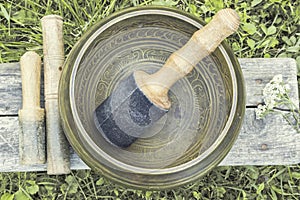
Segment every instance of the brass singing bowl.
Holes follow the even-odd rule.
[[[171,110],[158,122],[157,126],[149,128],[149,133],[143,133],[141,137],[128,148],[122,149],[110,144],[97,129],[93,117],[94,110],[105,100],[120,81],[136,70],[143,70],[149,73],[157,71],[164,63],[171,53],[175,51],[185,44],[194,32],[206,24],[202,20],[182,11],[163,7],[138,7],[124,10],[114,14],[94,25],[76,44],[69,55],[63,68],[59,89],[59,102],[62,125],[69,142],[82,160],[93,169],[101,173],[111,180],[129,187],[141,189],[151,189],[158,190],[176,187],[196,180],[221,162],[231,148],[240,130],[245,110],[245,94],[243,76],[238,62],[229,46],[224,42],[210,55],[203,59],[192,72],[178,82],[170,89],[169,96],[172,102]]]

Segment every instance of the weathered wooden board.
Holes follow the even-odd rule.
[[[7,63],[5,64],[0,64],[0,116],[13,116],[18,114],[18,110],[22,107],[22,91],[21,76],[20,67],[19,63]],[[42,80],[41,89],[41,107],[44,107],[44,97],[43,90],[44,92],[43,77],[43,72],[41,76]]]
[[[21,106],[22,93],[21,84],[21,80],[20,67],[18,63],[10,63],[6,64],[1,64],[0,67],[0,115],[16,115],[18,111]]]
[[[288,83],[291,88],[290,96],[293,101],[297,106],[299,103],[298,91],[297,74],[297,67],[296,63],[294,59],[286,58],[272,58],[268,59],[262,58],[257,58],[253,59],[239,59],[240,64],[242,69],[246,85],[247,100],[246,105],[249,106],[255,106],[262,102],[262,93],[263,89],[266,85],[274,76],[278,74],[282,74],[284,82]]]
[[[0,172],[19,171],[46,171],[47,169],[46,164],[31,165],[29,166],[23,165],[19,165],[19,148],[18,133],[19,135],[18,117],[0,117]],[[89,169],[81,159],[77,155],[70,147],[72,153],[71,154],[70,160],[72,164],[72,169]]]
[[[257,120],[255,114],[255,108],[247,108],[242,128],[236,141],[230,152],[220,164],[221,165],[288,165],[300,163],[300,134],[295,131],[283,118],[280,114],[268,116],[263,119]]]
[[[219,165],[286,165],[300,163],[300,135],[279,115],[270,115],[265,118],[257,121],[253,107],[262,102],[262,90],[265,86],[272,78],[275,74],[282,74],[285,82],[291,85],[291,97],[296,104],[299,104],[298,96],[297,73],[296,62],[292,59],[262,59],[239,59],[243,72],[245,80],[247,93],[247,106],[246,113],[242,128],[238,138],[233,147],[227,156]],[[18,154],[18,141],[19,127],[17,113],[21,105],[21,84],[19,66],[17,62],[10,64],[1,64],[0,67],[0,172],[17,171],[46,171],[46,165],[24,166],[19,165]],[[71,148],[71,169],[89,169]]]
[[[259,58],[254,59],[239,59],[240,64],[243,71],[244,76],[246,84],[247,99],[246,106],[256,106],[257,104],[262,102],[262,91],[266,84],[271,80],[273,76],[278,74],[282,74],[285,81],[290,84],[291,88],[291,97],[297,104],[298,100],[297,70],[296,63],[294,59],[284,58],[273,58],[269,59]],[[21,98],[22,92],[21,88],[20,67],[18,63],[10,63],[6,64],[0,64],[0,115],[17,115],[18,111],[21,106]],[[41,91],[41,106],[44,106],[43,93]],[[43,83],[42,85],[42,90],[43,92]]]

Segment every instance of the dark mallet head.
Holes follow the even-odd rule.
[[[136,84],[133,74],[121,81],[117,88],[112,93],[100,106],[96,108],[95,113],[95,122],[97,127],[100,132],[104,133],[104,137],[116,146],[124,148],[128,147],[141,135],[167,112],[167,109],[162,109],[154,105],[144,94],[138,87]]]
[[[236,31],[239,26],[239,17],[235,11],[231,9],[223,9],[216,14],[209,24],[194,33],[191,39],[181,48],[172,54],[161,69],[155,73],[150,75],[142,71],[137,71],[119,84],[115,91],[99,106],[95,109],[95,122],[98,129],[108,141],[119,147],[124,148],[129,147],[136,139],[144,134],[149,127],[154,126],[157,121],[167,112],[171,105],[171,103],[168,98],[168,91],[175,82],[186,75],[205,57],[214,51],[224,39]]]

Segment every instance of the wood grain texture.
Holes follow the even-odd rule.
[[[40,90],[41,68],[41,58],[38,54],[33,51],[28,51],[21,57],[20,62],[21,73],[22,85],[22,109],[29,110],[40,109]]]
[[[266,85],[274,76],[278,74],[282,74],[284,82],[289,84],[291,88],[290,97],[294,101],[296,105],[299,105],[298,91],[297,74],[297,68],[295,59],[285,58],[272,58],[268,59],[260,58],[253,59],[239,59],[240,64],[242,69],[246,85],[246,91],[247,95],[246,106],[256,106],[258,104],[263,102],[262,93],[263,89]]]
[[[294,59],[286,58],[272,58],[268,59],[260,58],[250,59],[244,58],[239,60],[243,73],[246,85],[246,91],[247,95],[246,104],[248,106],[255,106],[263,101],[262,95],[262,91],[266,84],[272,79],[274,75],[282,74],[284,81],[290,85],[291,89],[290,96],[298,106],[298,95],[297,72],[296,62]],[[17,115],[18,111],[21,106],[22,97],[20,67],[19,63],[9,63],[5,64],[0,64],[0,116],[7,115]],[[44,107],[44,97],[42,92],[41,95],[41,107]],[[42,91],[44,84],[42,79],[41,81]]]
[[[256,119],[254,108],[247,108],[242,128],[236,141],[230,152],[220,164],[221,165],[287,165],[300,163],[300,134],[295,131],[283,118],[280,114],[274,115],[269,115],[265,118],[260,120]]]
[[[22,90],[21,77],[20,64],[18,63],[7,63],[3,64],[0,64],[0,116],[14,116],[18,115],[18,110],[21,109],[22,105]],[[43,75],[42,73],[41,82],[41,90],[40,105],[43,109],[44,105],[44,96],[43,92],[44,88],[43,79]]]
[[[21,76],[20,67],[19,63],[9,63],[5,64],[1,64],[0,67],[0,115],[4,116],[5,115],[17,115],[18,111],[21,107],[22,103],[22,97]]]
[[[255,116],[254,108],[247,108],[245,117],[241,131],[233,147],[227,156],[219,165],[287,165],[300,163],[300,135],[283,119],[281,115],[270,115],[261,120],[257,120]],[[46,165],[23,166],[19,165],[18,144],[18,136],[19,132],[17,112],[21,105],[21,90],[20,71],[18,63],[0,64],[0,150],[0,172],[17,171],[46,171]],[[247,105],[251,107],[256,105],[262,101],[262,90],[269,81],[277,74],[282,74],[285,82],[291,85],[291,97],[298,106],[299,102],[298,98],[297,71],[296,62],[292,59],[262,59],[239,59],[243,72],[245,80],[247,93]],[[71,169],[90,169],[81,160],[71,148]],[[13,117],[6,115],[15,115]]]
[[[18,125],[18,117],[0,117],[0,172],[24,171],[47,171],[47,164],[25,165],[19,165],[19,145],[18,136],[19,132]],[[74,152],[70,146],[71,155],[70,157],[70,161],[72,164],[72,169],[89,169]]]
[[[61,74],[64,61],[64,52],[63,29],[63,17],[56,15],[45,15],[41,20],[43,36],[44,74],[44,87],[46,119],[46,125],[47,159],[47,173],[55,175],[62,174],[66,174],[70,173],[69,149],[65,147],[69,144],[68,143],[62,129],[59,116],[58,101],[58,91],[59,81]]]
[[[22,84],[22,109],[20,109],[18,114],[19,118],[20,131],[19,136],[19,155],[21,164],[33,164],[44,163],[46,162],[45,139],[45,127],[44,123],[45,121],[44,114],[45,116],[44,109],[40,109],[40,94],[41,66],[41,58],[38,54],[33,51],[28,51],[22,56],[20,60],[20,64]]]

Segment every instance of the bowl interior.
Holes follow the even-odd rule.
[[[103,163],[103,157],[107,158],[108,162],[116,161],[125,165],[148,169],[164,169],[178,166],[194,159],[205,153],[219,138],[226,124],[231,111],[233,90],[231,72],[228,66],[228,57],[224,56],[225,51],[221,47],[198,63],[192,72],[180,80],[170,89],[169,96],[172,102],[172,106],[169,112],[157,122],[157,124],[141,135],[139,139],[128,148],[122,149],[110,144],[97,129],[94,120],[94,111],[110,94],[118,85],[119,81],[127,77],[136,70],[143,70],[149,73],[153,73],[162,67],[169,55],[184,45],[195,31],[201,28],[201,24],[185,16],[175,13],[171,15],[163,12],[148,13],[129,14],[117,17],[109,21],[94,31],[92,35],[81,49],[72,72],[71,89],[71,100],[76,123],[78,127],[81,139],[93,156],[95,161]]]

